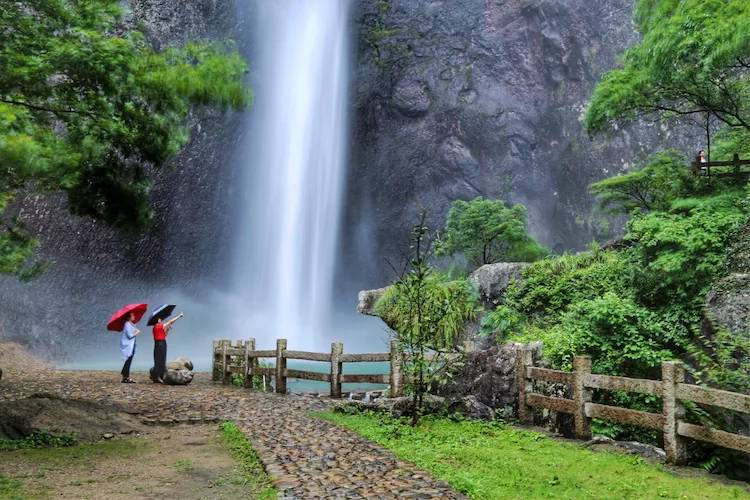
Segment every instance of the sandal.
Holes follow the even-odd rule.
[[[121,383],[136,383],[136,381],[131,378],[127,378],[122,380]]]

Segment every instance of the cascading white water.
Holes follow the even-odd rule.
[[[332,289],[342,198],[346,169],[349,56],[349,2],[345,0],[258,0],[254,14],[258,22],[253,33],[255,58],[252,69],[256,102],[250,114],[241,163],[245,174],[241,189],[246,196],[240,217],[233,277],[239,301],[234,314],[236,328],[246,337],[252,334],[266,345],[278,336],[288,338],[291,349],[313,348],[323,343],[315,340],[325,338],[332,309]]]

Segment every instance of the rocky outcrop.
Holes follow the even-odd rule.
[[[389,287],[378,288],[380,289],[367,290],[363,290],[358,293],[358,300],[357,309],[358,313],[373,316],[377,316],[375,309],[375,305],[378,299],[380,299]]]
[[[522,344],[508,343],[500,346],[495,345],[487,348],[468,353],[461,369],[448,383],[440,388],[438,394],[445,397],[452,398],[468,395],[475,396],[479,402],[493,409],[497,409],[510,414],[514,414],[517,403],[518,392],[516,378],[516,358],[519,347],[531,347],[534,351],[535,358],[541,358],[542,343]]]
[[[480,195],[524,203],[528,206],[531,232],[545,245],[555,251],[581,249],[593,239],[607,240],[609,230],[592,213],[593,200],[588,190],[589,183],[631,167],[647,153],[665,145],[675,146],[678,134],[695,150],[700,131],[684,131],[644,122],[605,137],[590,138],[582,129],[581,118],[592,91],[602,74],[617,65],[617,56],[638,38],[632,22],[633,0],[505,0],[386,0],[382,1],[360,0],[356,23],[359,46],[354,78],[353,153],[344,238],[354,263],[345,264],[349,269],[372,262],[368,283],[383,282],[382,256],[400,263],[408,249],[409,231],[422,207],[429,210],[431,227],[440,227],[452,201]],[[362,233],[369,236],[367,251],[378,258],[362,258]]]
[[[750,337],[750,222],[735,234],[732,242],[727,251],[726,273],[714,283],[705,300],[703,330],[708,334],[720,329],[726,330],[736,335]]]
[[[77,441],[88,442],[97,441],[106,435],[127,434],[143,431],[143,427],[138,419],[116,407],[91,401],[62,398],[56,395],[39,393],[24,399],[5,401],[0,402],[0,439],[20,439],[42,433],[58,436],[70,436]]]
[[[515,263],[499,262],[501,263],[487,264],[482,266],[472,272],[469,278],[478,291],[482,301],[487,308],[493,308],[499,303],[510,283],[521,279],[523,271],[531,264],[525,263]]]

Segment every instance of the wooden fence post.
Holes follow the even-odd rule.
[[[330,388],[330,396],[333,398],[341,398],[341,383],[342,363],[339,359],[343,353],[343,343],[339,342],[333,342],[331,345],[331,364],[330,373],[331,377]]]
[[[244,381],[244,388],[253,388],[253,370],[252,370],[255,358],[251,358],[248,353],[255,350],[255,340],[256,339],[252,338],[245,341],[245,359],[244,370],[245,374]]]
[[[287,389],[286,386],[286,360],[285,353],[287,346],[287,339],[277,339],[276,356],[276,392],[280,394],[286,394]]]
[[[532,409],[526,403],[526,394],[533,392],[533,381],[526,377],[526,366],[533,366],[533,351],[527,347],[522,347],[516,350],[516,373],[518,392],[518,417],[521,422],[532,423],[533,419]]]
[[[664,445],[667,461],[678,465],[686,463],[687,453],[685,440],[677,434],[678,420],[684,417],[685,409],[676,398],[676,394],[677,384],[684,383],[685,377],[685,372],[681,363],[677,361],[662,362],[662,389],[664,424],[663,435]]]
[[[574,359],[574,367],[573,398],[575,402],[575,410],[574,417],[576,437],[580,439],[589,439],[591,435],[590,419],[586,415],[585,408],[587,403],[591,402],[592,396],[592,391],[586,388],[585,381],[586,376],[591,373],[591,358],[588,356],[576,356]]]
[[[402,396],[403,388],[402,372],[403,366],[403,360],[400,348],[397,340],[393,339],[390,343],[390,397],[398,397]]]
[[[231,345],[231,341],[226,339],[222,341],[221,356],[222,361],[221,363],[222,369],[221,378],[222,384],[226,385],[228,382],[228,359],[227,348]]]

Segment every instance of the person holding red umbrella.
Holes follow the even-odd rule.
[[[121,331],[120,347],[121,353],[125,362],[121,371],[122,379],[122,383],[136,383],[130,376],[130,367],[135,353],[136,341],[136,337],[140,332],[135,325],[142,317],[147,309],[147,304],[131,304],[126,306],[114,313],[107,325],[107,329],[113,331]]]
[[[136,383],[130,376],[130,368],[135,353],[136,339],[140,332],[135,325],[136,320],[133,311],[128,316],[123,329],[120,342],[120,347],[123,358],[125,362],[121,371],[122,379],[122,383]]]

